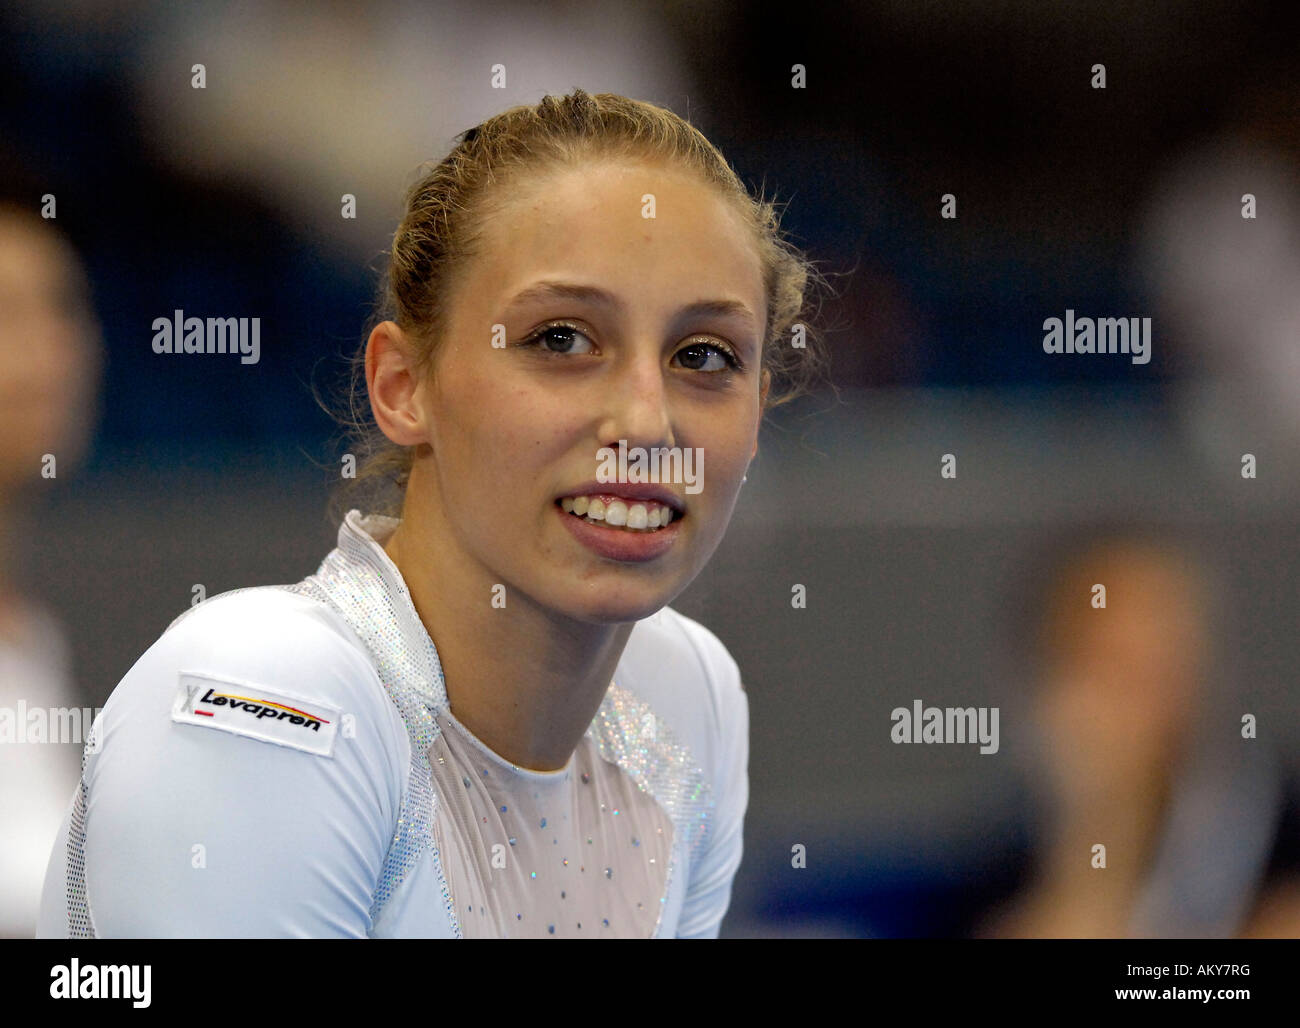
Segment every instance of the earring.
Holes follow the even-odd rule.
[[[742,477],[742,484],[747,481],[747,474]]]

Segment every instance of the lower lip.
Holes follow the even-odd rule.
[[[666,527],[650,532],[637,532],[590,523],[582,517],[566,512],[559,505],[554,506],[558,516],[563,519],[568,529],[578,541],[599,555],[611,560],[633,563],[647,562],[661,557],[673,546],[680,528],[680,516],[676,516]]]

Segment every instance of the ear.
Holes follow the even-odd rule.
[[[387,438],[398,445],[411,446],[425,441],[427,426],[419,392],[419,377],[415,362],[415,350],[401,329],[393,321],[383,321],[372,330],[367,343],[365,362],[367,386],[372,410],[378,426]]]

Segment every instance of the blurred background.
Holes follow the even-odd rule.
[[[655,101],[691,119],[751,184],[788,203],[785,226],[836,286],[821,309],[840,395],[818,394],[771,416],[728,535],[708,569],[673,606],[713,629],[743,669],[752,718],[746,850],[724,936],[1300,936],[1300,636],[1300,72],[1294,4],[1200,0],[1196,4],[880,3],[810,6],[771,20],[738,3],[192,3],[9,1],[0,22],[0,708],[98,705],[195,593],[301,580],[336,542],[326,509],[344,446],[312,391],[331,392],[361,337],[404,190],[420,162],[445,156],[455,134],[510,106],[581,88]],[[31,936],[45,861],[78,771],[79,745],[0,743],[0,934]],[[261,361],[154,354],[152,321],[174,312],[261,317]],[[1000,709],[1000,748],[894,744],[891,710],[923,704]],[[1043,353],[1043,321],[1076,316],[1152,318],[1152,359]],[[357,197],[357,218],[339,217],[342,194]],[[792,585],[807,586],[807,608],[791,607]],[[506,89],[491,88],[492,65],[507,67]],[[806,66],[806,89],[791,88],[792,65]],[[1093,868],[1093,844],[1107,845],[1106,870]]]

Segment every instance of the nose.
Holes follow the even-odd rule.
[[[606,383],[605,416],[600,427],[601,444],[616,446],[620,440],[626,440],[629,447],[673,447],[675,443],[665,378],[666,370],[658,356],[645,351],[622,361]]]

